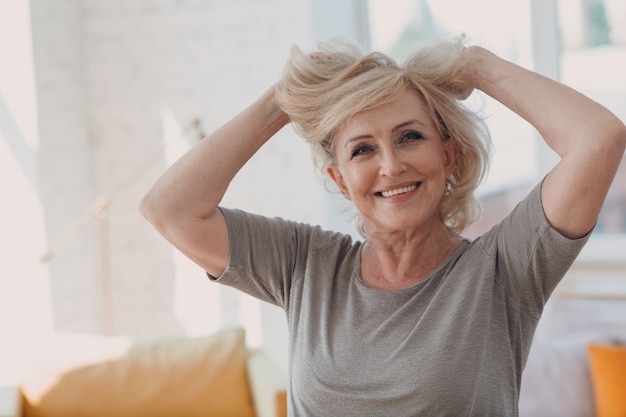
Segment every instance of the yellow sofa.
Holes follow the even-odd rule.
[[[221,331],[207,337],[170,339],[145,342],[133,342],[127,339],[71,334],[57,335],[35,346],[29,360],[29,368],[21,378],[19,386],[0,388],[0,417],[212,417],[286,417],[286,379],[264,351],[246,347],[244,329],[236,328]]]

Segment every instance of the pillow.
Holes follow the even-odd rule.
[[[123,343],[115,339],[69,337],[56,346],[47,346],[43,349],[49,357],[40,362],[30,377],[21,385],[25,417],[70,417],[74,416],[107,417],[123,416],[128,417],[166,417],[176,416],[191,417],[224,416],[253,417],[254,413],[247,377],[245,335],[243,329],[225,330],[205,338],[184,338],[140,343],[123,347]],[[84,351],[100,350],[96,359],[93,353],[86,358]],[[50,355],[49,351],[56,351],[57,355]]]
[[[595,401],[596,413],[596,417],[622,417],[626,416],[626,347],[612,345],[598,345],[592,344],[588,348],[590,363],[590,369]]]

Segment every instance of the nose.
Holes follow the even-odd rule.
[[[380,175],[394,178],[399,176],[407,170],[407,165],[403,160],[397,149],[393,148],[389,149],[386,149],[381,152],[380,169]]]

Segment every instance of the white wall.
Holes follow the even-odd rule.
[[[284,312],[209,282],[203,272],[165,242],[137,212],[140,198],[168,165],[198,140],[199,129],[206,133],[221,125],[278,80],[292,44],[308,49],[336,34],[366,42],[363,2],[353,1],[338,4],[317,0],[218,0],[214,1],[140,0],[22,0],[0,3],[0,16],[15,25],[0,24],[3,63],[0,74],[1,97],[11,109],[0,113],[0,132],[7,133],[6,114],[17,120],[22,140],[2,140],[3,173],[24,196],[14,199],[13,213],[3,212],[2,220],[15,225],[29,223],[32,233],[16,228],[28,248],[16,247],[14,238],[5,237],[2,245],[14,247],[29,258],[21,264],[3,262],[2,293],[2,317],[9,317],[28,296],[44,309],[36,317],[42,330],[119,334],[148,337],[178,334],[201,335],[229,325],[245,324],[252,344],[264,343],[282,366],[286,366],[287,332]],[[233,183],[224,200],[224,205],[311,223],[355,233],[353,228],[337,210],[336,198],[328,194],[313,168],[307,146],[287,126],[250,161]],[[38,280],[27,295],[12,284],[11,278]],[[106,211],[97,211],[92,204],[102,197]],[[47,264],[37,262],[44,252],[51,256]],[[23,74],[22,82],[16,83],[14,74]],[[2,334],[10,333],[3,320]],[[352,21],[349,27],[338,23]]]
[[[212,131],[243,108],[279,78],[292,43],[309,50],[316,42],[311,1],[263,0],[214,1],[136,0],[31,0],[32,31],[40,143],[38,158],[41,201],[44,207],[47,237],[54,250],[49,266],[55,330],[135,335],[145,337],[179,334],[197,335],[242,322],[249,328],[251,342],[268,344],[278,360],[285,361],[287,335],[284,314],[274,307],[263,305],[208,281],[201,270],[172,249],[137,212],[139,200],[168,164],[197,141],[198,130],[191,125],[197,118],[204,133]],[[235,180],[224,201],[224,205],[307,222],[351,228],[342,219],[330,213],[331,200],[313,170],[307,146],[287,126],[254,157]],[[107,197],[106,235],[99,231],[100,220],[89,208],[101,196]],[[107,277],[110,293],[101,283]]]

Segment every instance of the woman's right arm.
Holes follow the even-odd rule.
[[[229,242],[226,222],[218,207],[231,181],[236,174],[261,146],[285,125],[289,122],[287,115],[279,109],[274,96],[274,86],[252,104],[224,125],[204,139],[172,165],[156,182],[142,200],[140,210],[150,223],[172,244],[211,275],[220,276],[229,263]]]

